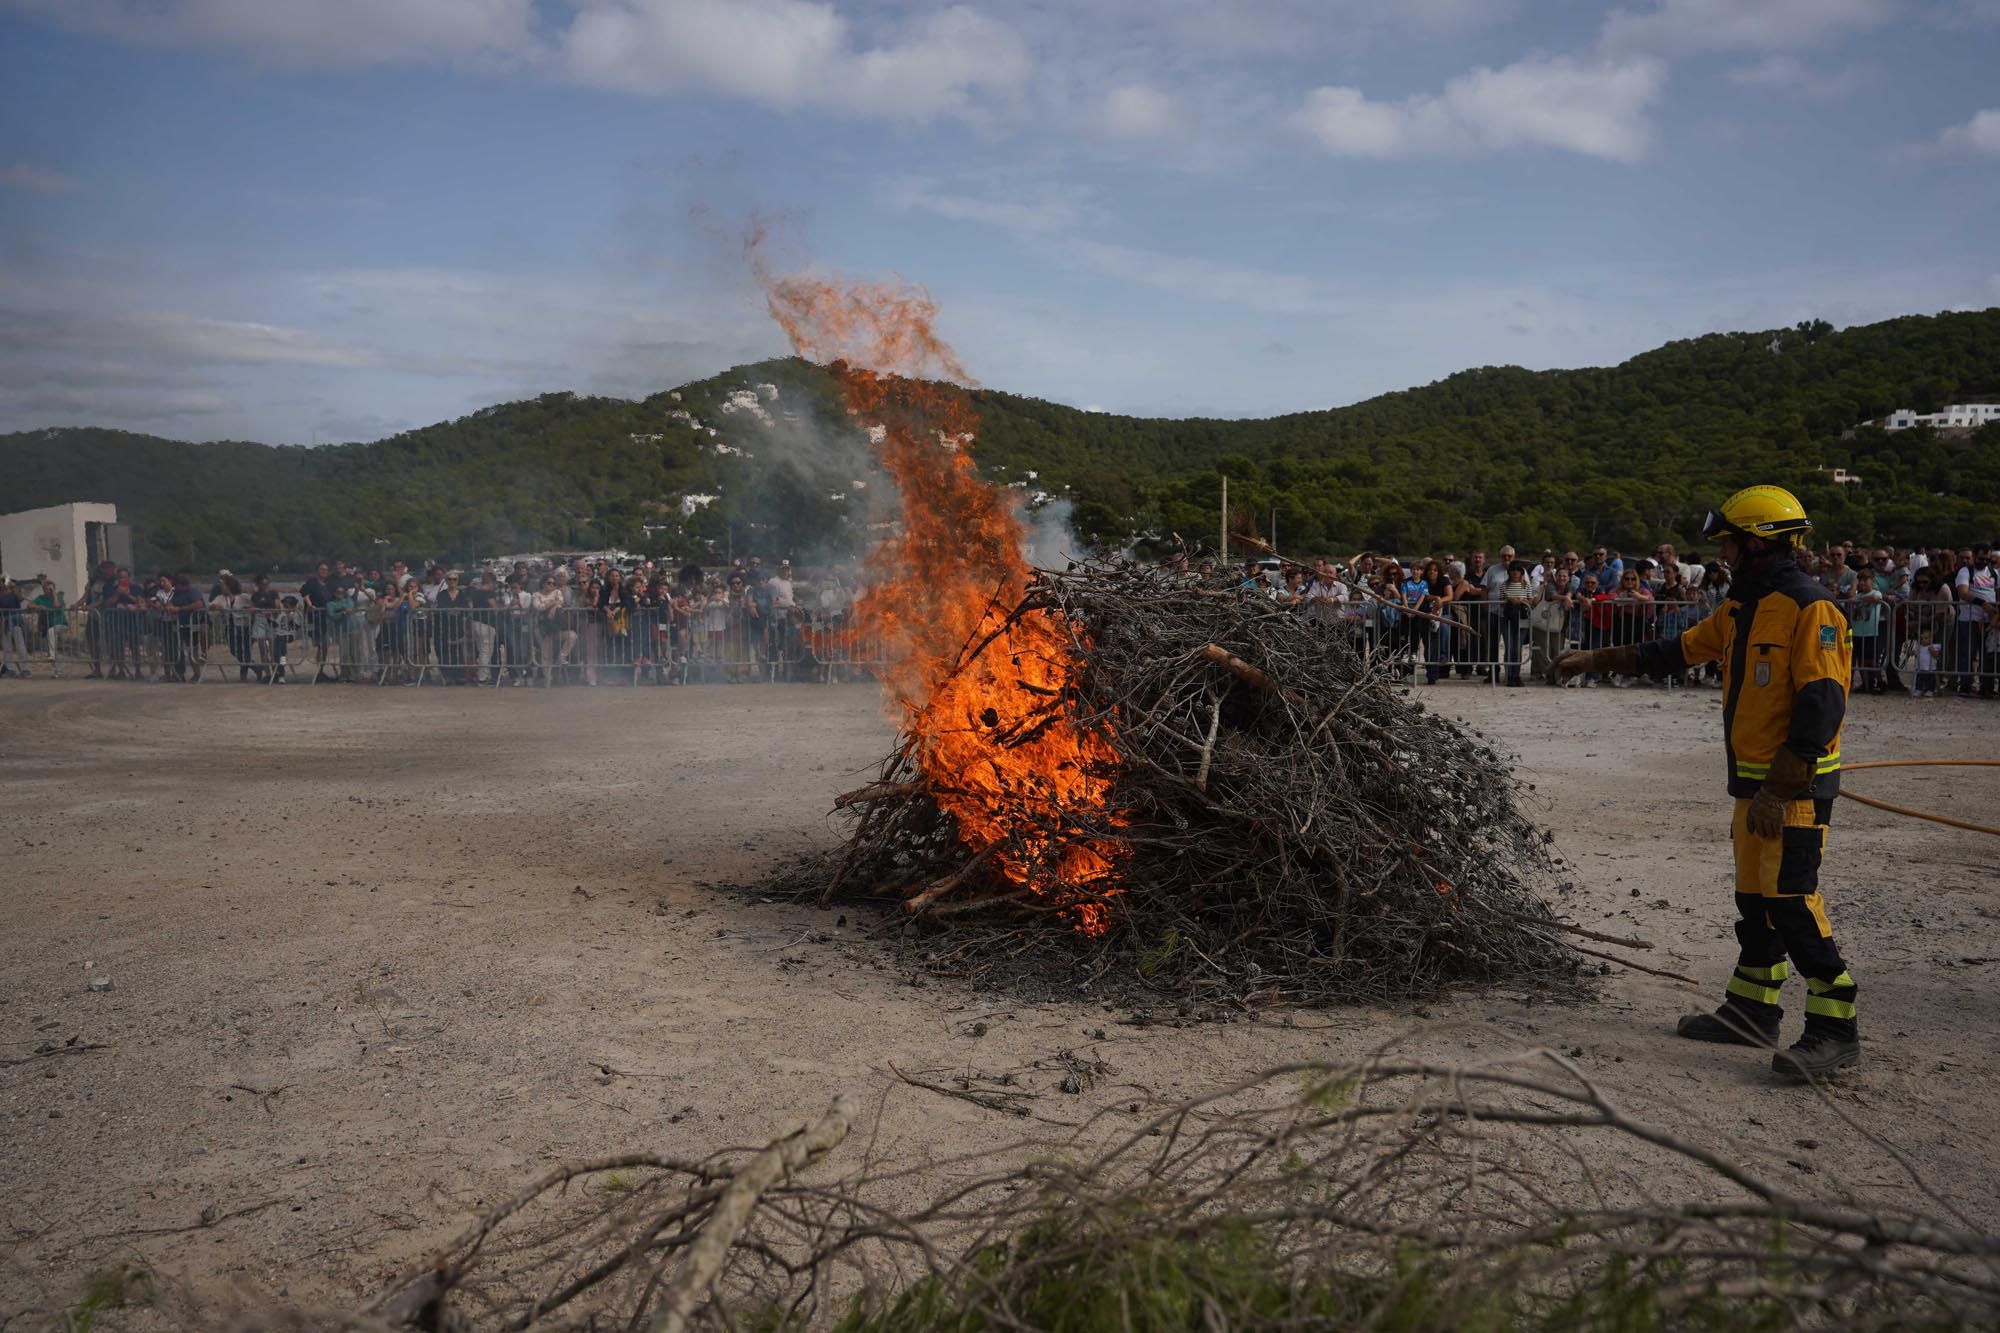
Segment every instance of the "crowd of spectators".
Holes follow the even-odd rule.
[[[0,671],[27,677],[41,655],[58,675],[65,660],[87,664],[87,676],[113,679],[193,682],[218,669],[244,683],[346,682],[538,685],[770,680],[809,671],[819,679],[842,664],[821,662],[814,647],[842,639],[853,596],[845,571],[829,567],[807,584],[785,559],[768,568],[754,554],[716,571],[692,563],[673,568],[647,560],[527,561],[461,571],[435,563],[418,572],[399,560],[383,570],[324,561],[300,581],[280,587],[266,574],[244,581],[225,568],[204,591],[183,573],[136,581],[129,570],[105,564],[73,607],[46,579],[30,598],[0,580]]]
[[[1321,559],[1301,564],[1256,558],[1226,575],[1207,563],[1200,572],[1250,586],[1308,620],[1344,627],[1363,650],[1388,655],[1397,671],[1432,682],[1477,676],[1514,687],[1538,676],[1563,648],[1616,646],[1677,634],[1714,610],[1729,594],[1731,571],[1720,560],[1693,561],[1664,543],[1647,556],[1628,555],[1608,546],[1524,556],[1511,546],[1459,556],[1451,552],[1409,559],[1367,550],[1347,560]],[[1854,639],[1855,689],[1865,692],[1951,693],[1993,699],[2000,689],[2000,545],[1924,550],[1836,543],[1799,551],[1798,564],[1834,597],[1849,620]],[[1712,667],[1657,680],[1580,678],[1579,686],[1717,685],[1720,674]]]
[[[26,677],[44,654],[51,670],[79,662],[92,677],[191,682],[218,668],[245,683],[321,682],[544,686],[836,678],[863,673],[880,653],[847,632],[855,590],[845,570],[826,568],[810,579],[751,554],[722,569],[580,558],[455,571],[444,566],[363,568],[332,559],[283,589],[264,574],[245,582],[226,569],[204,590],[184,573],[136,581],[129,570],[103,565],[73,607],[49,580],[18,586],[0,577],[0,674]],[[1667,543],[1642,558],[1605,546],[1525,557],[1512,547],[1402,559],[1374,551],[1302,564],[1256,559],[1233,571],[1203,562],[1201,577],[1247,588],[1309,621],[1337,628],[1402,675],[1525,684],[1567,646],[1602,647],[1673,635],[1708,614],[1729,595],[1731,571],[1717,560],[1690,561]],[[1835,544],[1800,551],[1799,564],[1837,599],[1852,626],[1857,691],[2000,695],[2000,545],[1936,551]],[[1713,667],[1658,680],[1581,678],[1579,686],[1708,685],[1720,680]]]

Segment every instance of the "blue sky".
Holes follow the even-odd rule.
[[[944,330],[981,383],[1116,412],[1242,416],[1337,405],[1483,364],[1610,364],[1674,337],[1823,317],[1840,324],[2000,303],[2000,0],[1248,0],[1224,6],[1148,0],[913,6],[894,0],[0,0],[0,429],[95,423],[184,437],[303,442],[371,438],[551,388],[637,396],[784,349],[742,264],[737,238],[753,214],[780,218],[779,253],[800,266],[924,283],[942,304]]]

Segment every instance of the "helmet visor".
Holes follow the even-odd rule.
[[[1712,510],[1707,512],[1701,530],[1702,537],[1713,540],[1726,533],[1736,534],[1737,529],[1718,512]]]

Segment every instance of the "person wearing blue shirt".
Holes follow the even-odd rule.
[[[173,578],[173,590],[167,601],[173,615],[168,668],[172,679],[198,684],[205,664],[208,599],[193,587],[190,577],[181,573]]]
[[[1418,568],[1413,565],[1398,585],[1402,594],[1402,603],[1413,609],[1420,609],[1429,594],[1429,584],[1420,574]],[[1400,645],[1407,648],[1413,656],[1423,637],[1425,622],[1413,617],[1402,617]]]

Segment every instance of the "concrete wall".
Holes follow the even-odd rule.
[[[81,502],[0,515],[0,571],[17,580],[43,575],[53,578],[67,600],[74,602],[84,589],[90,570],[85,524],[92,522],[115,523],[118,515],[114,504]]]

